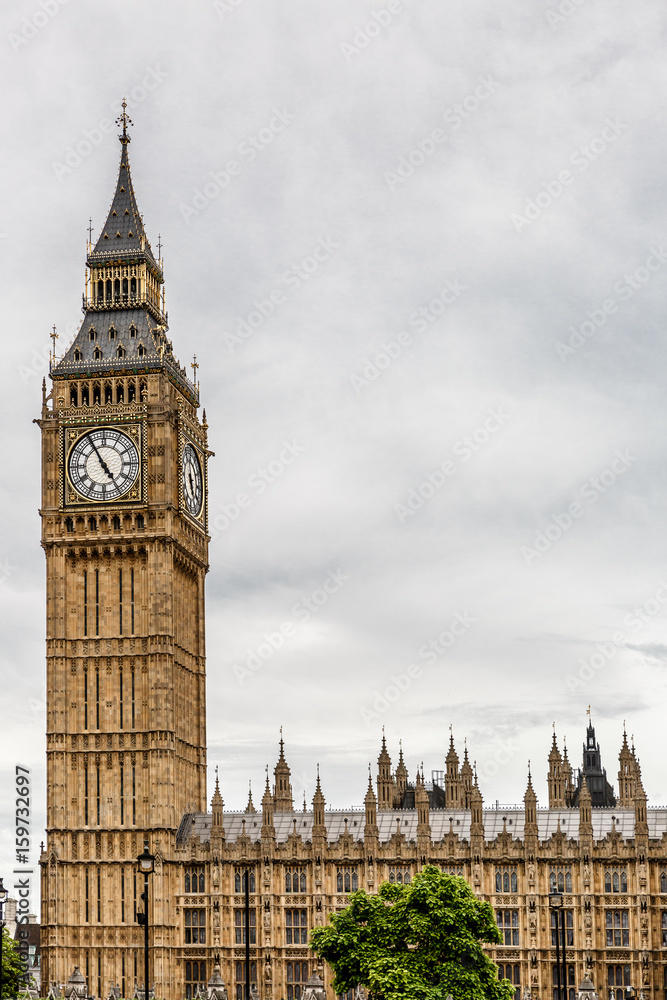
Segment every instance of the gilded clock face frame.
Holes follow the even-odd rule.
[[[204,503],[204,491],[202,465],[198,451],[191,442],[185,441],[182,451],[181,462],[181,495],[184,508],[189,515],[196,519],[201,519]]]
[[[78,434],[67,451],[66,466],[68,484],[76,493],[78,502],[97,504],[113,502],[125,498],[130,491],[136,492],[139,482],[141,470],[141,459],[137,428],[120,428],[112,426],[90,427]],[[70,431],[70,440],[74,436]]]

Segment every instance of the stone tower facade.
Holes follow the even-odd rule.
[[[66,982],[74,966],[80,966],[94,995],[106,994],[109,981],[122,981],[124,995],[131,995],[135,978],[142,981],[141,932],[135,921],[138,887],[134,861],[146,841],[157,858],[151,905],[153,975],[163,981],[180,937],[164,873],[184,814],[206,808],[205,655],[204,581],[208,565],[206,498],[208,445],[206,421],[198,419],[198,388],[175,358],[167,333],[162,260],[153,254],[134,195],[128,155],[128,118],[123,112],[118,180],[108,216],[96,244],[88,243],[82,326],[72,345],[51,364],[52,392],[44,391],[40,425],[42,437],[42,543],[47,561],[47,842],[42,857],[43,982]]]

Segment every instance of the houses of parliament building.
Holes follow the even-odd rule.
[[[200,416],[196,366],[191,379],[174,354],[165,312],[163,262],[152,250],[134,194],[129,161],[129,120],[123,111],[119,173],[106,223],[87,253],[82,326],[70,347],[52,361],[50,390],[44,385],[40,425],[42,440],[42,536],[47,576],[47,841],[41,856],[42,980],[45,992],[80,968],[90,995],[105,998],[114,984],[128,998],[143,981],[143,929],[135,922],[142,886],[135,860],[146,842],[156,861],[150,880],[150,976],[156,997],[175,1000],[203,993],[213,978],[216,997],[243,998],[245,939],[243,877],[248,872],[250,973],[261,1000],[301,1000],[306,982],[317,972],[332,999],[331,973],[308,948],[309,931],[346,905],[347,894],[361,887],[374,893],[384,880],[406,884],[428,863],[463,877],[494,908],[503,941],[487,951],[521,998],[553,998],[556,951],[548,894],[553,887],[563,891],[569,1000],[587,976],[603,998],[624,996],[627,985],[649,997],[667,998],[667,809],[648,808],[637,755],[622,735],[616,793],[608,781],[591,720],[585,733],[581,766],[573,768],[554,737],[548,757],[548,808],[540,808],[529,774],[522,806],[487,807],[466,750],[461,761],[451,738],[442,770],[411,780],[401,751],[394,765],[383,737],[374,781],[360,777],[358,811],[328,809],[320,776],[310,807],[295,808],[284,743],[257,809],[250,799],[244,812],[225,811],[219,780],[207,810],[204,581],[208,567],[207,468],[209,453],[205,412]]]

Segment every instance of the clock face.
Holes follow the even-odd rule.
[[[79,438],[71,449],[68,461],[68,470],[70,481],[79,494],[91,501],[108,502],[121,498],[136,482],[139,474],[140,460],[138,448],[127,435],[116,429],[104,427],[89,430]]]
[[[187,442],[183,450],[182,465],[182,489],[185,508],[190,515],[197,517],[201,512],[203,500],[203,489],[201,467],[198,455],[195,448]]]

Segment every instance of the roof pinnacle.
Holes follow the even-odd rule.
[[[122,104],[123,111],[120,116],[116,119],[116,124],[122,127],[123,131],[119,138],[121,144],[126,145],[131,141],[131,137],[127,133],[127,124],[132,125],[134,124],[127,114],[126,110],[127,106],[127,103],[124,97]]]

